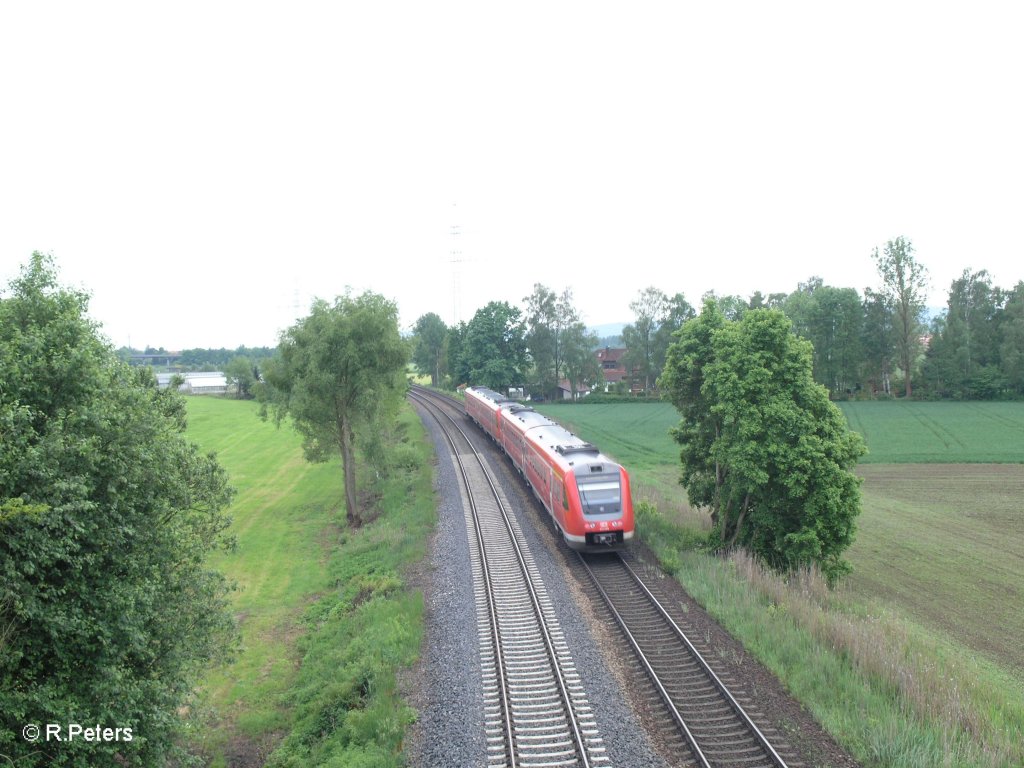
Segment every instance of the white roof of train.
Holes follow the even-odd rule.
[[[517,421],[522,429],[527,431],[530,439],[537,442],[563,459],[569,466],[573,466],[582,457],[586,457],[582,460],[592,463],[615,463],[591,444],[586,442],[546,416],[526,407],[513,408],[507,412],[507,418]]]

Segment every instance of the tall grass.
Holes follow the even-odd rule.
[[[690,542],[648,504],[639,504],[638,528],[659,559],[707,609],[780,679],[855,756],[867,765],[930,768],[937,766],[980,766],[996,768],[1024,765],[1024,702],[1016,684],[993,666],[975,659],[883,609],[859,609],[841,593],[829,592],[820,573],[809,569],[785,579],[741,553],[722,560],[688,547]]]
[[[268,768],[294,768],[324,765],[400,767],[405,730],[416,715],[402,700],[397,679],[398,671],[412,664],[418,656],[423,630],[423,595],[406,587],[405,571],[425,557],[435,518],[431,453],[416,415],[406,407],[397,435],[392,435],[387,451],[390,470],[376,481],[376,514],[361,529],[344,531],[330,557],[329,568],[334,587],[309,607],[304,618],[308,629],[300,644],[304,655],[288,702],[296,714],[290,731],[267,763]]]

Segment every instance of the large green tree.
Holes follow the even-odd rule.
[[[397,305],[377,294],[368,291],[357,297],[341,296],[331,303],[321,299],[314,301],[310,314],[282,333],[277,356],[265,370],[266,385],[261,391],[265,404],[270,406],[278,422],[289,416],[303,438],[304,453],[310,461],[324,461],[339,453],[342,461],[347,520],[352,527],[363,524],[357,493],[356,452],[357,438],[362,439],[363,453],[374,460],[381,430],[388,428],[405,391],[404,371],[408,353],[399,333]]]
[[[817,563],[832,584],[849,569],[841,554],[852,542],[860,504],[859,481],[852,471],[864,448],[860,437],[849,429],[841,412],[829,400],[827,390],[814,382],[810,343],[794,335],[789,319],[778,310],[750,310],[739,321],[727,321],[714,302],[707,303],[701,317],[684,325],[670,351],[662,385],[683,417],[673,436],[681,445],[682,475],[691,503],[710,508],[718,540],[725,546],[743,546],[775,568],[786,570]]]
[[[449,327],[445,342],[447,360],[448,378],[453,389],[463,384],[471,384],[471,378],[466,351],[467,323],[464,321]]]
[[[993,287],[989,274],[984,269],[975,273],[965,269],[963,274],[951,284],[945,317],[933,328],[933,335],[927,352],[926,367],[929,385],[939,394],[979,398],[992,397],[998,394],[998,387],[994,391],[989,388],[994,378],[1004,379],[999,371],[1000,353],[998,317],[1003,299],[1002,290]]]
[[[925,329],[922,321],[925,305],[927,282],[927,270],[915,259],[912,242],[901,236],[888,241],[881,252],[876,248],[872,254],[882,283],[882,292],[893,312],[893,333],[899,366],[903,373],[906,398],[912,396],[912,373],[917,357],[921,350],[921,339]]]
[[[232,358],[225,368],[225,374],[229,382],[229,386],[235,386],[237,398],[248,398],[252,396],[253,389],[258,380],[258,366],[252,359],[244,355],[239,355]]]
[[[628,370],[635,373],[636,378],[642,380],[643,390],[648,390],[655,381],[659,373],[657,366],[657,331],[663,320],[668,308],[668,298],[660,289],[650,286],[642,290],[629,306],[635,316],[634,322],[625,326],[622,332],[623,342],[627,349],[624,361]]]
[[[1017,396],[1024,395],[1024,280],[1006,293],[1000,316],[999,331],[1000,366],[1008,386],[1012,388]]]
[[[524,383],[528,362],[525,329],[519,309],[504,302],[490,302],[476,312],[466,327],[462,341],[460,363],[467,375],[466,382],[485,386],[501,391]]]
[[[682,326],[686,322],[695,316],[695,311],[682,292],[666,299],[664,310],[654,334],[652,350],[652,366],[656,377],[660,375],[664,367],[669,346],[673,343],[675,334]]]
[[[565,375],[574,397],[584,383],[595,384],[603,379],[601,368],[594,351],[598,344],[596,333],[587,330],[584,323],[577,321],[566,328],[564,332],[564,365]]]
[[[131,369],[116,357],[87,316],[88,295],[59,286],[52,259],[37,252],[0,301],[0,642],[0,761],[19,766],[159,766],[171,755],[180,715],[203,668],[229,651],[235,635],[227,603],[228,586],[222,576],[205,565],[210,550],[230,544],[225,532],[230,520],[222,512],[232,495],[225,474],[213,456],[203,454],[182,436],[186,423],[184,401],[174,390],[159,391],[149,368]],[[22,739],[24,725],[51,723],[131,729],[131,741],[86,740]]]
[[[436,387],[441,381],[445,366],[446,341],[448,336],[448,328],[437,313],[430,312],[423,315],[418,319],[414,327],[413,336],[414,340],[412,358],[418,369],[425,373],[429,372],[432,385]]]
[[[825,285],[821,277],[813,276],[807,280],[799,283],[796,290],[781,300],[772,297],[764,306],[772,305],[782,309],[791,321],[795,332],[813,344],[814,379],[838,396],[858,389],[865,371],[865,308],[856,290]]]
[[[863,359],[861,377],[866,383],[873,394],[880,392],[886,395],[891,394],[891,378],[892,364],[895,354],[895,332],[891,305],[884,293],[867,288],[862,302],[863,322],[862,349]]]
[[[551,398],[557,397],[560,380],[567,376],[566,363],[569,356],[575,354],[575,350],[568,350],[569,341],[578,342],[578,334],[571,330],[579,321],[579,315],[573,304],[571,289],[567,288],[559,295],[549,288],[538,283],[531,294],[523,299],[526,306],[525,321],[525,338],[530,358],[532,375],[531,387]]]

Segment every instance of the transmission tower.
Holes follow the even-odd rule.
[[[457,325],[461,319],[461,265],[464,261],[460,247],[460,238],[461,232],[459,224],[452,224],[450,231],[450,235],[452,239],[452,247],[450,253],[450,263],[452,264],[453,284],[453,325]]]

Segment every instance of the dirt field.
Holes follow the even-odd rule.
[[[857,539],[848,555],[855,568],[847,586],[855,595],[892,601],[918,622],[944,632],[999,664],[1024,681],[1024,570],[1024,464],[903,464],[899,465],[862,465],[858,471],[864,478],[862,511]]]

